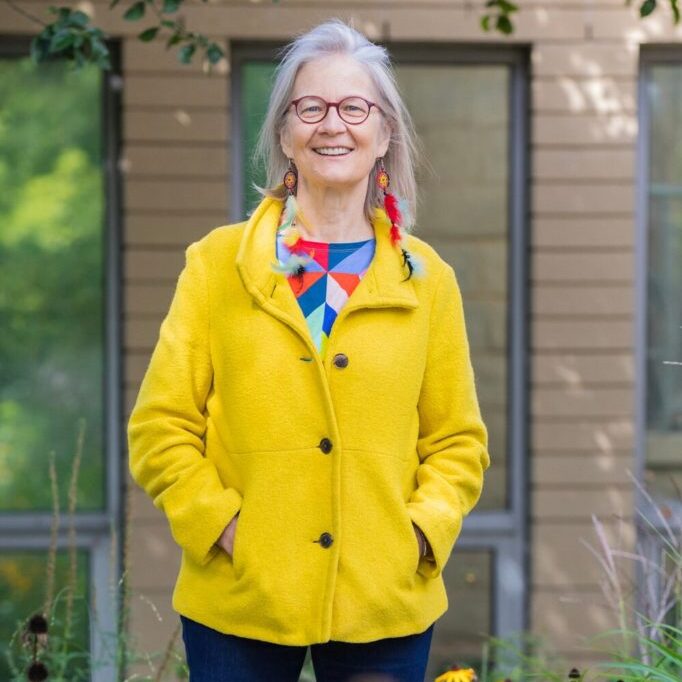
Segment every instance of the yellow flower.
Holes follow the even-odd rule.
[[[461,668],[453,667],[452,669],[437,677],[434,682],[476,682],[477,678],[476,674],[473,668]]]

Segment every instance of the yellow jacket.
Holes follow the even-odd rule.
[[[283,203],[266,197],[246,222],[218,227],[186,249],[186,261],[127,426],[131,475],[168,519],[173,538],[182,549],[182,561],[171,603],[177,612],[221,632],[288,645],[307,645],[332,640],[361,642],[422,632],[448,609],[442,573],[465,518],[480,498],[484,471],[489,467],[488,436],[478,405],[459,288],[453,269],[426,242],[408,234],[406,247],[425,264],[424,276],[405,280],[407,269],[390,239],[386,214],[377,209],[374,225],[377,246],[370,267],[334,321],[325,358],[320,357],[286,276],[273,271],[276,231]],[[213,543],[239,510],[232,557]],[[426,533],[435,561],[420,556],[412,521]]]

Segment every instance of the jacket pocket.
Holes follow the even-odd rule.
[[[237,519],[235,531],[233,539],[233,543],[231,559],[235,576],[238,577],[242,574],[242,570],[240,561],[241,555],[241,541],[243,534],[243,525],[244,521],[243,506]]]

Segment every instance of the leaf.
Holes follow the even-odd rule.
[[[657,0],[645,0],[645,2],[641,5],[640,10],[640,16],[643,17],[649,16],[656,8]]]
[[[30,55],[34,63],[40,63],[46,58],[49,53],[49,42],[42,33],[32,39],[30,47]]]
[[[145,13],[145,3],[141,0],[134,4],[124,13],[123,18],[126,20],[132,21],[137,20],[143,17]]]
[[[78,27],[85,28],[89,22],[90,18],[87,14],[79,10],[72,12],[69,18],[71,24]]]
[[[491,16],[489,15],[485,15],[481,20],[481,26],[484,31],[489,31],[490,29],[490,22]]]
[[[50,42],[50,47],[49,45],[50,52],[59,52],[73,44],[74,34],[68,30],[61,30],[54,34]]]
[[[189,64],[194,53],[196,48],[195,44],[188,44],[183,47],[179,52],[179,60],[185,64]]]
[[[138,39],[145,42],[149,42],[153,40],[156,36],[160,28],[159,26],[157,26],[148,28],[143,31],[138,35]]]
[[[671,7],[673,14],[673,18],[674,24],[678,24],[680,21],[680,11],[679,4],[678,0],[670,0]]]
[[[182,4],[182,0],[163,0],[163,6],[161,11],[164,13],[173,13],[177,11]]]
[[[218,62],[224,55],[223,50],[216,43],[212,43],[208,48],[206,53],[210,63],[214,64]]]
[[[182,36],[178,33],[176,33],[170,37],[166,44],[166,48],[168,48],[182,41]]]
[[[497,20],[496,26],[498,30],[506,35],[512,34],[513,30],[513,26],[508,16],[504,15],[500,15]]]
[[[108,49],[105,43],[98,39],[94,39],[91,44],[92,54],[97,57],[108,57],[109,53]]]

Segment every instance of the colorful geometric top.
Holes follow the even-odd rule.
[[[323,242],[300,239],[301,250],[297,251],[298,255],[309,254],[314,259],[305,265],[305,272],[300,276],[288,274],[287,278],[300,306],[309,328],[314,342],[323,358],[333,324],[343,306],[368,269],[374,255],[376,242],[375,237],[367,240],[352,242]],[[291,254],[278,232],[276,242],[277,259],[285,263]]]

